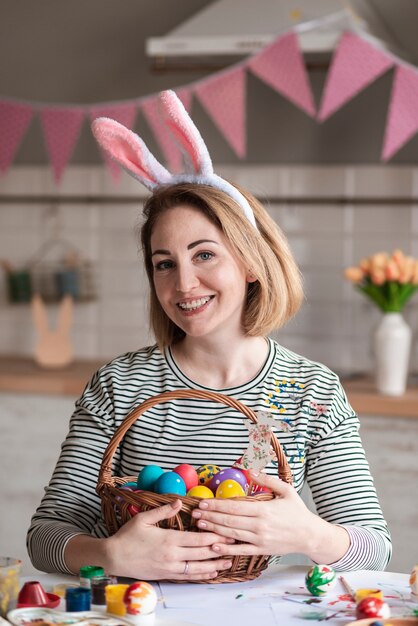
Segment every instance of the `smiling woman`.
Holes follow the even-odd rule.
[[[280,327],[297,312],[302,299],[301,276],[282,231],[252,195],[215,175],[203,142],[173,94],[165,97],[175,108],[170,119],[198,171],[175,178],[148,153],[141,139],[111,120],[100,120],[95,127],[96,136],[107,151],[154,192],[145,205],[141,239],[150,288],[150,321],[158,343],[121,356],[97,371],[77,403],[56,469],[28,532],[28,549],[35,567],[52,571],[77,572],[81,565],[95,564],[116,575],[151,580],[208,581],[232,566],[232,556],[286,555],[293,552],[305,554],[317,563],[332,564],[335,569],[384,569],[391,552],[390,536],[381,511],[358,432],[358,420],[336,375],[324,366],[293,353],[268,337],[272,329]],[[96,488],[103,455],[118,428],[135,406],[164,392],[181,390],[221,391],[255,411],[269,411],[274,419],[273,430],[286,456],[293,478],[293,487],[277,478],[277,461],[269,460],[263,474],[251,473],[251,480],[276,496],[269,500],[206,498],[192,514],[199,532],[185,532],[155,525],[176,515],[182,508],[182,499],[135,514],[109,538]],[[207,393],[195,398],[187,393],[151,407],[124,435],[122,447],[114,457],[113,473],[119,477],[133,476],[149,464],[168,470],[185,463],[197,467],[208,464],[226,468],[233,466],[248,446],[248,429],[232,401],[223,407]],[[306,480],[310,485],[318,514],[309,511],[299,495]]]

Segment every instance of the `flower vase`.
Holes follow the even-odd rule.
[[[403,394],[406,390],[412,333],[410,327],[405,321],[401,313],[391,312],[384,314],[375,331],[374,338],[375,371],[376,379],[376,386],[378,391],[383,394],[393,396],[398,396]]]

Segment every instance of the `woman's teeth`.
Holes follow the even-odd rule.
[[[178,303],[178,305],[181,309],[189,311],[196,309],[202,306],[208,302],[211,298],[209,297],[204,297],[206,298],[202,298],[191,301],[190,302]]]

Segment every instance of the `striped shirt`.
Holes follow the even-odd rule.
[[[327,521],[345,527],[350,537],[350,547],[342,559],[332,565],[338,570],[361,569],[385,569],[391,554],[390,536],[382,514],[359,435],[359,422],[347,399],[337,376],[326,367],[287,350],[270,338],[268,356],[262,368],[254,378],[242,385],[217,391],[237,399],[255,411],[269,411],[278,424],[273,430],[283,448],[292,471],[294,486],[299,493],[307,479],[318,514]],[[69,572],[64,559],[65,545],[74,535],[82,533],[106,538],[107,531],[102,518],[100,500],[95,490],[103,454],[115,430],[134,407],[159,393],[181,389],[207,389],[188,378],[178,367],[168,347],[163,355],[156,345],[120,356],[96,372],[78,401],[55,470],[39,507],[33,516],[27,539],[28,551],[34,567],[46,571]],[[120,476],[134,476],[146,464],[157,464],[167,471],[182,463],[189,463],[195,467],[210,463],[225,467],[231,466],[247,448],[249,440],[244,416],[235,409],[204,399],[182,399],[156,405],[146,411],[127,432],[113,457],[113,474]],[[277,476],[277,461],[273,460],[264,471]]]

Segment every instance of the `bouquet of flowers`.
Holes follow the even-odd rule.
[[[357,266],[346,268],[345,273],[346,279],[355,284],[356,288],[367,295],[383,312],[401,312],[408,301],[418,289],[418,259],[405,255],[401,250],[397,249],[390,255],[385,252],[379,252],[361,260]]]

